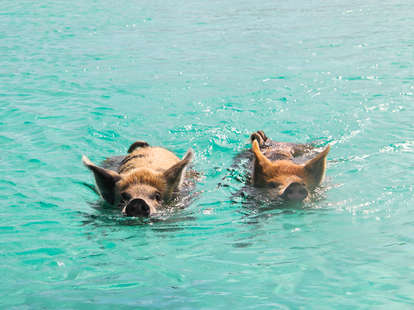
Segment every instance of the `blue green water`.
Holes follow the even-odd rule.
[[[414,25],[412,1],[242,1],[3,1],[0,10],[0,142],[1,148],[0,177],[0,309],[284,309],[412,309],[414,305],[414,128]],[[197,186],[198,197],[189,207],[143,223],[123,219],[119,212],[100,208],[97,196],[81,182],[93,183],[92,175],[81,164],[82,153],[98,163],[108,156],[122,155],[136,138],[166,147],[182,156],[190,146],[195,150],[194,167],[204,175]],[[273,139],[298,143],[316,141],[322,146],[332,144],[322,198],[298,208],[247,207],[232,195],[244,186],[229,171],[234,156],[245,147],[250,133],[261,128]]]

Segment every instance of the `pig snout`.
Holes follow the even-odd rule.
[[[149,216],[150,214],[150,209],[149,205],[145,202],[145,200],[138,198],[130,200],[127,205],[122,211],[123,214],[127,216],[137,217],[138,216]]]
[[[294,182],[296,183],[291,183],[285,190],[282,196],[282,198],[283,198],[289,201],[294,201],[298,202],[302,201],[308,196],[308,192],[304,185],[299,183]]]

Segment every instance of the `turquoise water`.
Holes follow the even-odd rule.
[[[409,1],[233,1],[74,1],[3,1],[0,13],[0,141],[1,147],[0,216],[0,307],[6,309],[293,309],[412,309],[414,305],[414,210],[413,206],[414,154],[414,67],[414,3]],[[150,221],[125,220],[118,212],[102,208],[96,195],[81,182],[93,183],[92,176],[81,164],[82,153],[98,163],[108,156],[122,155],[136,138],[167,147],[182,156],[190,146],[196,152],[194,167],[204,174],[197,187],[199,194],[191,206]],[[273,140],[296,142],[318,141],[320,146],[332,144],[322,198],[299,208],[253,207],[233,194],[244,186],[235,175],[244,171],[229,171],[235,155],[246,147],[249,133],[262,128]]]

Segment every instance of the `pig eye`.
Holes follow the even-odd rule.
[[[154,195],[154,199],[159,202],[161,201],[161,194],[158,192],[157,191]]]
[[[129,201],[131,199],[131,195],[129,193],[125,192],[121,193],[121,196],[122,200],[127,201]]]
[[[276,188],[280,185],[278,183],[274,182],[269,182],[268,184],[269,188]]]

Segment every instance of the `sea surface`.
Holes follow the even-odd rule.
[[[216,1],[146,0],[94,1],[1,1],[0,15],[0,309],[414,309],[414,1],[380,1],[368,0]],[[124,218],[117,209],[106,208],[88,186],[94,183],[91,173],[81,164],[82,153],[98,164],[107,157],[125,154],[130,144],[138,139],[168,148],[182,157],[190,146],[195,151],[194,168],[202,174],[190,205],[147,220]],[[274,140],[301,143],[315,142],[320,149],[331,144],[326,178],[318,199],[298,206],[253,203],[239,193],[245,188],[246,171],[233,165],[234,156],[248,147],[249,134],[261,129]]]

